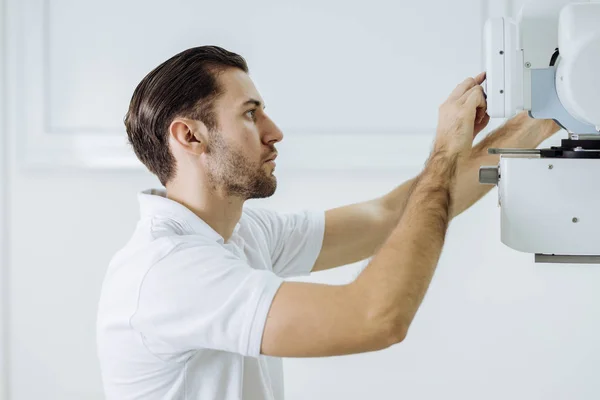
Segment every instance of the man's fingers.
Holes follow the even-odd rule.
[[[479,124],[485,126],[489,123],[490,119],[491,118],[489,114],[486,113]]]
[[[484,71],[475,77],[474,79],[477,85],[480,85],[485,81],[486,77],[486,72]]]
[[[487,104],[483,90],[481,86],[478,85],[473,87],[464,95],[465,101],[465,105],[471,108],[483,109],[485,113],[487,110]]]
[[[487,100],[485,106],[485,107],[478,106],[477,108],[475,122],[477,123],[481,123],[484,118],[487,114]],[[484,99],[486,99],[485,93],[482,91]]]
[[[455,88],[451,94],[450,93],[449,99],[455,100],[458,99],[463,96],[466,92],[472,88],[477,84],[474,78],[470,77],[466,79]]]
[[[489,114],[485,113],[481,118],[480,120],[476,120],[475,123],[476,130],[478,128],[483,129],[489,123],[490,119],[490,118]]]
[[[473,138],[474,138],[484,129],[485,129],[488,124],[490,120],[490,116],[486,113],[480,122],[479,122],[475,124],[473,134],[474,132]]]
[[[486,114],[486,110],[482,108],[477,108],[476,113],[475,119],[475,123],[477,124],[481,122]]]
[[[456,86],[456,87],[450,95],[449,98],[455,100],[462,96],[468,91],[474,87],[482,84],[485,80],[486,76],[486,72],[482,72],[474,78],[470,77],[465,79],[463,82]]]

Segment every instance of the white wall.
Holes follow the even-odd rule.
[[[6,4],[8,101],[0,101],[7,115],[9,160],[6,186],[7,197],[8,265],[3,265],[8,313],[2,320],[8,340],[5,377],[10,387],[10,400],[51,399],[102,399],[94,339],[94,318],[101,281],[109,258],[126,240],[137,219],[136,192],[158,182],[142,169],[131,169],[132,160],[122,145],[121,119],[133,87],[145,72],[181,47],[216,41],[245,55],[270,111],[288,135],[280,147],[279,193],[262,203],[280,210],[330,207],[380,195],[418,172],[432,137],[438,103],[460,79],[480,70],[480,25],[487,14],[510,9],[508,2],[468,0],[415,2],[355,1],[303,2],[301,6],[265,1],[237,3],[236,25],[247,34],[217,29],[230,7],[210,2],[156,2],[3,0]],[[499,219],[495,191],[452,224],[444,253],[431,288],[405,342],[383,352],[335,358],[285,360],[287,399],[539,399],[598,399],[600,387],[595,375],[600,353],[596,338],[598,331],[600,269],[592,266],[561,266],[533,265],[532,256],[508,250],[499,242]],[[314,275],[313,280],[338,284],[353,278],[359,266]],[[155,27],[170,12],[189,21],[187,31],[176,33]]]

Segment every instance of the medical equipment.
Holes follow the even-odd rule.
[[[560,146],[538,149],[489,149],[490,154],[500,154],[499,166],[482,166],[478,177],[482,184],[497,184],[501,214],[501,239],[504,244],[519,251],[535,254],[535,262],[600,263],[600,1],[577,2],[562,0],[532,0],[523,6],[516,21],[506,17],[488,19],[484,31],[488,110],[491,117],[508,118],[523,110],[527,110],[532,118],[554,119],[567,133]]]

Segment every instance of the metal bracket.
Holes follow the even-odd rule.
[[[507,155],[540,155],[541,153],[542,152],[538,149],[521,149],[517,148],[515,149],[493,148],[489,148],[488,150],[488,154]]]
[[[540,254],[535,254],[535,263],[554,263],[577,264],[600,264],[600,255],[562,255]]]
[[[552,119],[565,129],[570,133],[583,134],[599,134],[595,126],[583,123],[571,116],[561,103],[556,90],[556,67],[553,66],[545,69],[531,69],[531,109],[529,113],[531,117],[539,119]]]

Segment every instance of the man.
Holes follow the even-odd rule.
[[[473,139],[489,122],[482,88],[483,74],[460,83],[441,107],[434,148],[422,172],[390,193],[374,200],[318,213],[279,214],[268,210],[243,208],[246,199],[270,197],[276,190],[275,165],[276,147],[284,136],[264,111],[264,103],[249,77],[244,58],[217,47],[208,46],[189,49],[171,58],[149,73],[135,89],[125,121],[128,136],[138,158],[159,178],[167,191],[151,190],[140,194],[141,217],[131,240],[111,261],[103,287],[98,314],[98,350],[107,398],[116,399],[283,399],[282,357],[311,357],[340,355],[384,349],[403,340],[428,287],[439,258],[449,220],[473,204],[490,189],[477,183],[478,166],[498,161],[486,152],[487,147],[535,147],[559,128],[552,121],[535,121],[524,115],[517,116],[473,148]],[[345,265],[373,256],[372,260],[353,283],[337,286],[286,281],[282,279]]]

